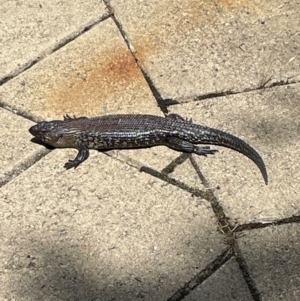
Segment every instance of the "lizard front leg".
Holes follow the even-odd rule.
[[[89,149],[86,147],[79,149],[78,153],[75,159],[74,160],[70,160],[67,162],[66,162],[64,166],[67,170],[73,168],[75,169],[77,167],[84,161],[89,157]]]

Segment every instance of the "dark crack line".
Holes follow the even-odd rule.
[[[252,296],[254,301],[260,301],[262,300],[261,295],[252,277],[248,266],[246,261],[243,256],[241,251],[236,241],[235,244],[234,249],[236,260],[240,269],[242,273],[249,290],[250,290]]]
[[[190,154],[184,153],[183,153],[175,159],[164,168],[162,169],[161,173],[167,175],[173,172],[176,168],[178,166],[183,163],[189,158]]]
[[[77,33],[65,38],[65,39],[60,42],[53,48],[52,53],[60,49],[74,40],[83,34],[87,32],[100,23],[111,17],[111,14],[108,12],[106,12],[91,23],[85,26],[78,32]]]
[[[209,189],[209,185],[210,186],[208,181],[207,180],[204,176],[199,167],[196,161],[192,155],[190,155],[189,158],[190,161],[197,174],[201,181],[204,186],[208,189]]]
[[[29,69],[49,55],[55,52],[64,46],[68,44],[84,33],[88,31],[97,25],[101,22],[109,18],[112,15],[108,12],[107,12],[97,18],[97,19],[90,22],[83,26],[80,30],[75,33],[72,33],[65,37],[54,45],[48,49],[43,51],[35,58],[25,63],[16,70],[11,72],[0,80],[0,86],[1,86],[7,82],[15,77],[16,77],[25,71]]]
[[[140,172],[144,172],[148,174],[164,181],[170,184],[180,188],[192,194],[192,195],[206,199],[208,198],[207,192],[201,190],[196,188],[190,187],[184,183],[168,176],[168,175],[162,173],[155,170],[151,168],[146,166],[142,166],[140,169]]]
[[[266,220],[258,221],[247,224],[240,225],[235,228],[234,232],[241,232],[247,230],[251,230],[265,228],[271,226],[277,226],[287,224],[296,223],[300,223],[300,216],[296,215],[293,215],[293,216],[277,220],[269,220],[271,219]]]
[[[300,83],[299,81],[285,81],[283,80],[279,82],[275,82],[268,86],[260,86],[253,88],[247,88],[241,91],[236,91],[228,90],[221,92],[214,92],[196,96],[192,99],[195,101],[207,100],[208,99],[217,98],[226,96],[242,94],[245,93],[258,91],[263,90],[267,91],[276,87],[283,86],[298,84]],[[173,105],[174,104],[169,104],[169,106]]]
[[[194,97],[194,101],[198,101],[203,100],[214,98],[222,97],[241,93],[243,92],[235,91],[228,90],[226,91],[220,92],[216,92],[208,93]]]
[[[34,155],[25,162],[22,163],[17,166],[13,167],[13,169],[5,174],[5,177],[2,179],[0,179],[0,188],[8,183],[13,179],[21,174],[44,157],[52,151],[48,149],[44,149],[38,153]]]
[[[196,288],[203,282],[207,279],[224,265],[231,259],[233,255],[230,249],[224,252],[219,256],[212,262],[207,265],[203,270],[194,276],[191,280],[186,283],[176,292],[169,298],[168,297],[167,301],[179,301],[181,300],[193,290]]]
[[[121,34],[128,48],[136,62],[138,66],[141,71],[143,76],[149,87],[153,95],[156,100],[158,106],[165,115],[169,114],[168,113],[168,106],[172,104],[178,104],[179,102],[175,100],[171,99],[166,99],[168,100],[163,99],[163,98],[158,90],[155,86],[151,78],[148,73],[146,68],[140,61],[137,55],[134,47],[130,40],[129,36],[125,30],[121,22],[116,15],[114,11],[114,8],[111,6],[110,1],[104,1],[107,6],[108,11],[112,12],[111,13],[111,17],[115,23]]]

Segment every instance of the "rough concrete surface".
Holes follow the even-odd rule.
[[[71,300],[94,301],[131,300],[176,301],[185,300],[283,300],[292,301],[300,299],[299,233],[300,213],[299,181],[300,175],[300,104],[300,43],[299,2],[230,0],[206,1],[135,1],[16,1],[1,1],[0,58],[0,163],[0,300]],[[257,150],[265,162],[270,182],[266,186],[258,169],[248,158],[231,150],[216,146],[218,153],[205,157],[182,154],[163,146],[147,149],[100,152],[92,151],[89,158],[75,170],[64,170],[64,163],[76,156],[77,150],[48,148],[32,141],[27,129],[38,120],[61,119],[64,114],[92,116],[119,112],[163,114],[177,113],[198,123],[227,131],[243,139]]]
[[[300,228],[299,223],[279,226],[269,227],[262,229],[251,231],[245,231],[244,235],[241,239],[240,243],[240,247],[245,259],[248,264],[250,272],[257,282],[257,286],[261,294],[261,300],[300,300],[300,243],[299,239],[300,235]]]
[[[142,295],[144,300],[165,299],[180,286],[208,264],[226,248],[222,235],[218,233],[213,214],[207,203],[192,196],[188,193],[163,182],[113,159],[108,160],[106,155],[93,156],[92,160],[79,172],[64,172],[54,150],[46,159],[41,161],[2,188],[1,229],[10,227],[10,231],[2,234],[1,266],[3,283],[7,294],[17,293],[17,300],[31,300],[43,295],[51,300],[87,300],[88,294],[91,299],[108,300],[112,298],[124,300],[139,300]]]
[[[77,0],[73,1],[67,0],[62,1],[56,0],[49,1],[45,0],[33,0],[29,1],[19,0],[1,0],[0,5],[1,25],[0,30],[1,44],[0,59],[1,63],[0,80],[7,79],[41,58],[47,55],[53,49],[60,46],[63,40],[67,38],[71,38],[83,30],[87,26],[97,21],[105,12],[105,7],[99,0],[91,0],[87,1]]]

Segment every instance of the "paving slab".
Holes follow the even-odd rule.
[[[300,26],[300,3],[296,0],[285,2],[279,0],[271,1],[209,1],[172,0],[160,1],[143,1],[135,0],[128,2],[120,0],[114,0],[113,4],[118,18],[131,41],[137,56],[144,65],[155,85],[164,97],[184,101],[186,97],[233,91],[243,91],[282,81],[299,80],[300,76],[299,72],[300,58],[299,54],[300,42],[299,30]]]
[[[142,74],[119,32],[117,27],[111,19],[107,19],[87,32],[21,74],[0,87],[1,103],[19,113],[37,119],[46,119],[61,118],[65,113],[79,115],[97,116],[105,113],[138,112],[159,113],[155,100]]]
[[[243,139],[255,148],[260,154],[265,162],[269,176],[269,186],[265,185],[258,169],[253,162],[244,156],[230,150],[219,148],[220,152],[212,156],[205,158],[193,155],[210,187],[221,187],[214,191],[227,215],[239,223],[256,222],[260,220],[274,220],[289,217],[293,215],[299,215],[300,199],[298,191],[300,174],[300,146],[299,142],[300,128],[300,109],[299,105],[300,91],[300,84],[288,85],[290,86],[276,87],[258,92],[252,92],[204,101],[199,101],[173,106],[171,111],[192,119],[195,122],[227,131]],[[190,185],[194,185],[196,173],[186,161],[180,168],[173,173],[173,177],[179,177]]]
[[[260,293],[262,301],[269,300],[284,300],[295,301],[300,299],[300,224],[287,224],[287,225],[268,227],[264,229],[243,232],[239,245],[249,268],[252,277]]]
[[[102,1],[95,0],[87,1],[77,0],[73,1],[69,0],[61,1],[55,0],[51,1],[43,0],[35,0],[27,1],[19,0],[15,1],[7,0],[2,0],[0,4],[0,13],[1,17],[0,36],[1,43],[0,60],[1,65],[0,76],[0,81],[5,78],[13,75],[27,66],[45,56],[49,53],[63,41],[74,36],[88,26],[96,22],[106,11]]]
[[[33,125],[33,122],[19,116],[7,110],[0,108],[0,162],[1,166],[0,177],[0,185],[6,181],[8,177],[15,173],[20,173],[26,165],[26,162],[28,165],[30,160],[34,162],[39,149],[41,153],[45,150],[39,146],[30,144],[31,135],[28,131],[29,126]]]
[[[224,265],[209,278],[200,285],[186,297],[182,300],[187,301],[194,301],[203,300],[210,301],[223,300],[252,301],[253,299],[251,295],[240,270],[235,260],[236,259],[232,259]]]
[[[217,232],[217,225],[212,211],[207,203],[180,189],[138,171],[134,168],[106,156],[93,153],[86,165],[75,171],[65,171],[61,169],[61,163],[55,150],[17,177],[1,188],[0,211],[1,250],[0,299],[31,300],[125,300],[164,300],[224,251],[226,247],[222,235]],[[63,158],[67,161],[71,152]]]

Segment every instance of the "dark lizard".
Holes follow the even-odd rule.
[[[217,150],[212,149],[208,146],[200,146],[196,144],[204,144],[217,145],[232,149],[243,154],[253,161],[260,170],[266,184],[269,182],[265,165],[261,157],[252,147],[242,140],[228,133],[215,129],[193,123],[184,119],[180,116],[176,114],[171,114],[165,117],[151,115],[133,114],[121,114],[119,115],[109,115],[91,118],[85,117],[71,117],[68,115],[64,116],[64,120],[56,120],[39,122],[30,128],[29,132],[39,140],[54,147],[61,148],[74,148],[78,149],[78,154],[74,160],[69,160],[64,166],[66,169],[75,168],[88,158],[89,154],[89,149],[105,150],[116,149],[141,148],[163,145],[178,151],[206,156],[210,154],[214,154]]]

